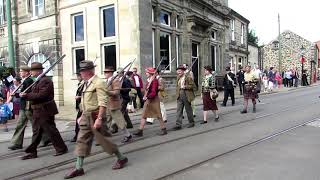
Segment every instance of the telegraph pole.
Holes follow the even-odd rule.
[[[8,39],[8,51],[10,66],[15,69],[15,58],[14,54],[13,39],[12,24],[11,7],[11,0],[6,0],[6,9],[7,23]]]
[[[278,12],[278,35],[279,49],[278,53],[279,65],[279,69],[278,70],[281,75],[282,71],[281,69],[282,69],[281,65],[282,67],[281,58],[281,48],[280,33],[280,15]]]

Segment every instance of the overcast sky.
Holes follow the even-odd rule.
[[[281,32],[286,30],[290,30],[295,33],[305,38],[310,41],[314,42],[320,40],[320,0],[305,0],[301,1],[285,0],[268,0],[264,1],[258,0],[229,0],[229,7],[233,9],[246,18],[250,21],[249,28],[256,30],[256,35],[260,38],[259,44],[266,44],[276,38],[278,33],[278,13],[280,14],[281,28]]]

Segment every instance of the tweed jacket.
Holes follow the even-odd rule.
[[[184,77],[185,85],[184,91],[185,91],[188,101],[191,102],[195,99],[194,88],[194,82],[191,76],[185,76],[185,75],[181,77],[177,77],[176,86],[176,96],[178,100],[180,96],[181,85],[180,83],[180,79]]]
[[[107,90],[108,100],[108,109],[111,110],[116,110],[121,109],[122,98],[121,100],[120,96],[120,92],[121,84],[119,78],[117,78],[113,80],[111,84],[108,88]]]
[[[16,92],[15,97],[19,98],[19,96],[20,98],[20,109],[23,110],[29,109],[29,107],[27,107],[27,104],[29,104],[24,97],[21,97],[19,95],[19,93],[17,93]],[[33,80],[29,77],[25,79],[24,79],[22,83],[22,86],[20,92],[22,92],[27,88],[33,83]],[[32,91],[31,90],[31,89],[27,91],[27,93]]]
[[[26,101],[32,101],[31,103],[31,107],[33,111],[33,117],[36,118],[42,118],[46,119],[46,117],[51,116],[55,116],[53,115],[58,114],[58,110],[56,104],[54,100],[54,88],[52,80],[45,76],[44,76],[32,87],[31,92],[27,93],[25,97]]]
[[[98,110],[101,105],[101,107],[105,107],[107,108],[108,97],[107,94],[106,83],[101,79],[97,76],[93,76],[92,80],[85,85],[83,90],[81,102],[80,107],[83,112],[89,112],[96,111]]]

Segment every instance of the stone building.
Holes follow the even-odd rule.
[[[196,84],[199,86],[203,72],[201,68],[205,65],[211,65],[217,73],[222,73],[230,60],[229,48],[234,48],[232,52],[240,53],[247,52],[247,42],[246,37],[248,21],[240,15],[230,9],[227,0],[150,0],[143,1],[135,0],[126,1],[122,0],[107,0],[103,1],[95,0],[89,1],[81,0],[77,1],[61,0],[59,5],[62,36],[62,50],[67,56],[69,60],[63,62],[64,85],[65,99],[71,101],[77,82],[75,76],[79,62],[84,59],[96,60],[97,72],[102,78],[104,66],[111,65],[116,68],[125,66],[131,60],[136,59],[134,65],[143,75],[145,67],[151,66],[155,67],[162,59],[161,68],[168,67],[165,71],[164,76],[170,93],[174,93],[176,80],[176,75],[175,70],[178,64],[186,63],[190,65],[195,61],[193,69]],[[236,38],[235,42],[239,41],[239,45],[237,44],[231,45],[231,36],[230,24],[232,18],[237,22],[233,32]],[[240,57],[245,60],[247,54]],[[174,63],[170,64],[172,59],[175,59]],[[243,46],[244,50],[238,48]],[[235,57],[239,58],[236,53]]]
[[[248,64],[255,67],[258,66],[260,66],[259,59],[260,58],[259,55],[259,48],[260,50],[259,46],[252,43],[248,42],[248,53],[249,51],[248,58]]]
[[[302,70],[302,65],[301,58],[303,54],[305,60],[303,69],[308,71],[308,73],[316,73],[318,65],[318,62],[316,58],[316,48],[315,44],[296,34],[290,31],[285,31],[280,34],[280,38],[274,40],[268,44],[263,47],[263,64],[265,68],[274,67],[278,70],[280,69],[281,72],[286,71],[290,69],[297,69],[300,74]],[[280,49],[280,63],[279,60],[279,51]],[[277,41],[280,40],[280,43]],[[279,49],[279,43],[280,47]]]
[[[61,44],[60,37],[60,31],[58,23],[58,17],[57,0],[18,0],[16,1],[12,1],[12,20],[13,28],[14,50],[17,68],[18,67],[23,64],[29,65],[33,62],[42,62],[51,57],[44,65],[47,69],[56,58],[60,56],[61,49],[60,48]],[[7,30],[7,19],[5,13],[5,5],[6,0],[0,0],[0,65],[9,65],[8,59]],[[54,70],[47,74],[52,77],[55,84],[55,98],[58,104],[63,105],[62,69],[62,65],[58,65]]]
[[[230,57],[229,65],[234,72],[236,72],[239,70],[239,66],[243,66],[248,64],[248,55],[249,55],[247,38],[249,21],[244,17],[233,10],[231,10],[230,15],[229,15],[231,19],[230,22],[230,29],[229,27],[230,33],[230,37],[226,44],[229,44],[229,59]]]

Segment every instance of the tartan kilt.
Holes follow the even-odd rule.
[[[244,93],[243,92],[244,99],[253,99],[257,98],[257,92],[256,87],[255,85],[245,84]]]

